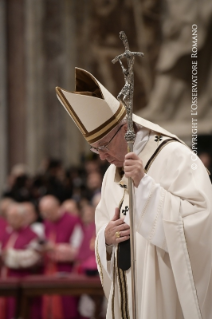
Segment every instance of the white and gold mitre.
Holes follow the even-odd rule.
[[[85,70],[79,68],[75,68],[75,92],[69,92],[56,86],[56,93],[59,100],[73,120],[89,144],[91,144],[99,140],[107,134],[125,117],[126,113],[125,107],[90,73]]]

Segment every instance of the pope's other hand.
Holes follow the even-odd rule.
[[[120,213],[119,208],[115,208],[115,213],[112,219],[108,224],[105,229],[105,241],[107,245],[114,245],[124,241],[128,240],[130,236],[130,226],[124,222],[123,218],[120,218],[119,215]],[[117,235],[119,236],[121,237],[117,237]]]

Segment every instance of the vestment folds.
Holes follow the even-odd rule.
[[[136,277],[138,318],[145,319],[180,319],[201,318],[205,319],[212,318],[212,309],[211,305],[212,295],[211,275],[212,255],[212,190],[207,171],[200,160],[196,158],[197,170],[192,169],[191,150],[182,143],[175,141],[165,146],[157,155],[139,186],[135,190],[136,243]],[[123,319],[132,317],[131,313],[132,303],[131,296],[130,269],[124,273],[117,268],[117,247],[114,247],[110,262],[106,258],[106,251],[104,239],[104,229],[113,216],[123,197],[127,206],[127,192],[124,187],[120,187],[117,176],[118,172],[115,166],[111,165],[105,174],[102,187],[102,198],[96,210],[96,226],[97,230],[96,251],[96,256],[102,284],[108,300],[107,318]],[[162,143],[164,137],[153,139],[158,134],[152,131],[151,138],[139,156],[145,161],[144,166],[154,152],[149,143]]]

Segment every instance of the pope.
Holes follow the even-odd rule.
[[[135,249],[136,261],[136,301],[138,318],[147,319],[201,319],[212,318],[212,308],[211,304],[212,292],[211,270],[212,260],[212,189],[207,170],[197,156],[195,156],[196,170],[192,169],[193,158],[194,154],[178,137],[159,126],[133,114],[133,123],[136,137],[132,152],[127,154],[127,145],[124,137],[127,129],[125,107],[90,73],[82,69],[76,68],[76,85],[74,93],[60,88],[56,88],[57,97],[73,120],[90,146],[92,151],[99,154],[100,159],[106,160],[111,164],[105,174],[102,185],[101,199],[96,209],[95,217],[96,229],[96,245],[95,249],[98,268],[103,288],[108,301],[107,314],[106,318],[126,319],[132,317],[131,276],[130,251],[130,233],[129,210],[128,177],[132,178],[134,185],[134,212],[136,245]]]

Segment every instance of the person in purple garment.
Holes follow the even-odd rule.
[[[83,273],[89,275],[93,275],[97,274],[97,267],[95,255],[95,236],[96,238],[95,229],[95,225],[94,216],[95,212],[94,207],[89,204],[85,204],[82,208],[81,213],[82,227],[84,236],[78,253],[76,259],[76,271],[79,273]],[[93,317],[95,310],[95,306],[94,302],[90,296],[84,294],[80,298],[79,303],[79,307],[80,319],[88,319]]]
[[[79,273],[84,273],[89,276],[93,276],[98,275],[95,253],[95,246],[96,232],[94,216],[95,216],[95,205],[87,204],[83,206],[81,213],[81,217],[84,237],[77,256],[76,260],[77,264],[76,269]],[[87,319],[95,317],[95,304],[94,299],[90,296],[85,294],[81,296],[79,303],[79,307],[80,319]],[[104,309],[103,298],[101,301],[101,297],[97,297],[102,304],[101,311],[101,315],[103,319],[105,317],[105,313]],[[97,195],[92,199],[92,203],[96,202],[97,203],[100,198],[100,193],[97,199]]]
[[[10,204],[14,202],[11,198],[4,198],[0,200],[0,244],[1,246],[2,239],[4,236],[6,230],[7,224],[6,217],[6,213]]]
[[[1,243],[3,238],[6,230],[7,224],[6,220],[2,217],[0,215],[0,245]]]
[[[64,201],[61,206],[61,209],[65,211],[66,212],[70,213],[70,214],[75,216],[79,216],[80,212],[78,205],[76,201],[77,200],[72,199],[68,199]]]
[[[60,206],[58,199],[50,195],[46,195],[40,201],[39,206],[40,212],[44,220],[46,242],[43,248],[46,252],[45,257],[45,266],[44,273],[47,275],[51,275],[55,273],[71,273],[73,268],[73,262],[75,259],[83,236],[80,223],[79,218],[63,211]],[[44,296],[43,301],[43,307],[42,311],[43,319],[51,318],[52,319],[75,319],[78,317],[77,304],[77,299],[70,296],[65,296],[61,297],[57,296]]]
[[[95,240],[96,234],[94,217],[95,213],[95,210],[93,206],[89,204],[86,204],[82,209],[81,218],[82,222],[83,236],[83,240],[76,258],[76,260],[78,264],[78,272],[82,272],[84,273],[91,274],[97,272],[97,267],[95,253]]]
[[[17,203],[12,203],[8,208],[6,216],[8,224],[7,230],[4,234],[2,239],[1,260],[1,278],[5,279],[9,277],[23,278],[28,275],[32,274],[32,268],[39,263],[41,258],[39,254],[33,249],[37,241],[37,236],[29,227],[24,225],[25,213],[22,205]],[[2,298],[0,300],[0,308],[1,306],[0,317],[2,319],[11,319],[15,317],[15,310],[16,302],[14,298],[11,297],[6,299]],[[39,308],[36,299],[32,309],[31,318],[35,318],[39,319]]]

